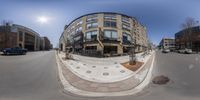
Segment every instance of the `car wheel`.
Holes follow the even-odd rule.
[[[26,55],[26,52],[23,52],[23,55]]]
[[[10,53],[8,52],[6,52],[6,55],[10,55]]]

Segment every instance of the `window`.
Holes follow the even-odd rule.
[[[81,38],[81,36],[78,36],[74,38],[74,41],[79,41]]]
[[[123,43],[130,42],[132,41],[131,36],[131,35],[125,32],[123,32]]]
[[[73,29],[71,32],[71,35],[75,35],[75,31]]]
[[[97,48],[97,46],[88,46],[84,49],[87,50],[96,50]]]
[[[32,35],[28,33],[25,33],[25,44],[32,45],[34,45],[35,41],[35,36]]]
[[[75,27],[74,24],[71,28],[72,31]]]
[[[97,15],[91,15],[87,16],[87,22],[89,22],[93,21],[94,22],[95,21],[96,23],[97,19]]]
[[[106,39],[117,40],[118,36],[117,31],[113,30],[105,30],[104,33],[104,39]]]
[[[86,41],[93,41],[97,40],[97,31],[88,31],[90,32],[86,32]]]
[[[82,31],[82,27],[79,27],[76,29],[76,33],[81,32]]]
[[[130,23],[129,20],[129,18],[125,16],[122,16],[122,22],[129,23]]]
[[[109,20],[116,20],[116,15],[114,14],[105,14],[104,17],[104,19]]]
[[[78,23],[77,21],[77,25],[81,25],[83,23],[81,19]]]
[[[117,27],[116,22],[112,21],[104,21],[104,27],[112,27],[116,28]]]
[[[122,29],[125,30],[130,31],[130,24],[122,24]]]
[[[19,33],[19,41],[23,41],[23,34],[20,30]]]
[[[86,28],[87,26],[87,29],[93,28],[97,28],[98,27],[98,23],[97,22],[93,22],[91,23],[87,23]]]

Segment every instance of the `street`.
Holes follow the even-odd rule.
[[[30,52],[26,55],[18,56],[6,56],[0,55],[0,100],[95,100],[154,100],[199,100],[200,96],[200,81],[198,77],[200,76],[200,54],[192,54],[186,55],[188,54],[169,53],[165,54],[157,50],[154,65],[154,71],[153,76],[164,75],[170,78],[172,80],[168,84],[164,85],[156,85],[151,83],[148,87],[144,89],[141,93],[129,96],[117,97],[105,97],[93,98],[77,96],[70,93],[62,93],[62,87],[59,81],[56,62],[55,57],[55,51],[41,51],[37,52]]]
[[[62,93],[61,92],[61,86],[58,80],[57,67],[56,68],[55,53],[52,51],[41,51],[37,52],[30,52],[26,54],[28,55],[14,56],[0,56],[0,100],[65,100],[68,98],[71,100],[75,100],[72,96],[68,95],[67,97]]]

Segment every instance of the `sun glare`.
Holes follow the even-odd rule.
[[[41,23],[47,23],[49,19],[48,18],[44,16],[39,16],[41,17],[38,17],[37,21]]]

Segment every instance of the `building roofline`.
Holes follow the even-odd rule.
[[[175,39],[172,37],[163,37],[165,38],[161,38],[164,39]]]
[[[28,31],[30,31],[39,36],[41,35],[32,29],[25,26],[16,24],[12,24],[12,26],[16,26],[17,28],[21,28],[28,29]]]
[[[175,36],[182,33],[183,32],[189,29],[189,28],[185,28],[187,29],[183,29],[175,33]],[[192,29],[195,28],[199,27],[200,30],[200,26],[198,25],[190,28],[192,28]]]

